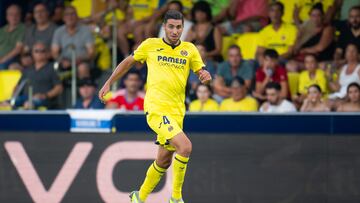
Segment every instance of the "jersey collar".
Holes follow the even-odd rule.
[[[162,38],[162,40],[165,44],[169,45],[172,49],[174,49],[180,45],[181,44],[181,40],[178,41],[180,42],[176,45],[171,44],[166,42],[164,38]]]

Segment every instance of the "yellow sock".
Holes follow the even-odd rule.
[[[139,196],[141,201],[145,202],[145,201],[147,197],[154,189],[159,182],[166,171],[166,169],[159,167],[156,163],[156,161],[154,161],[148,169],[146,175],[146,177],[139,191]]]
[[[187,166],[187,163],[189,159],[188,157],[184,157],[178,154],[176,154],[173,163],[173,190],[172,197],[176,199],[181,199],[182,197],[182,187],[184,180],[185,175]]]

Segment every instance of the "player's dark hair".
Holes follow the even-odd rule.
[[[171,1],[167,4],[177,4],[179,6],[180,10],[180,12],[183,12],[183,3],[182,5],[181,1],[175,0]]]
[[[269,7],[278,6],[282,14],[284,14],[284,7],[283,3],[282,3],[278,1],[271,3]]]
[[[310,85],[308,88],[309,91],[311,89],[309,88],[314,88],[320,93],[322,93],[322,91],[321,87],[317,84],[312,84],[314,85]]]
[[[314,5],[312,7],[310,11],[310,13],[315,10],[319,10],[322,15],[324,15],[324,12],[323,5],[320,1],[319,3],[317,3]]]
[[[272,59],[278,59],[279,57],[279,55],[277,51],[273,49],[266,49],[264,52],[264,57],[268,57]]]
[[[281,91],[281,85],[278,83],[274,82],[270,82],[266,84],[265,88],[266,90],[269,89],[275,89],[277,91]]]
[[[192,20],[195,24],[196,23],[195,14],[198,11],[204,12],[206,14],[206,18],[208,21],[212,21],[212,17],[211,8],[209,3],[205,1],[197,1],[199,2],[195,3],[191,11],[191,14]]]
[[[354,83],[350,83],[347,88],[347,93],[348,93],[351,87],[356,87],[360,92],[360,85],[356,82],[352,82]]]
[[[184,18],[182,13],[178,11],[174,10],[170,10],[165,13],[163,23],[166,24],[169,19],[182,20],[182,23],[184,23]]]

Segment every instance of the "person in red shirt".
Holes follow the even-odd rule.
[[[256,80],[256,85],[255,90],[252,95],[260,100],[264,100],[266,99],[265,90],[265,86],[270,82],[275,82],[280,84],[281,86],[281,92],[280,96],[284,99],[288,97],[289,95],[288,81],[286,69],[279,64],[278,60],[279,56],[277,52],[275,50],[271,49],[267,49],[264,53],[264,62],[262,67],[261,67],[257,69],[255,78]]]
[[[122,93],[121,94],[117,94],[107,102],[106,107],[108,109],[121,109],[131,111],[142,111],[143,109],[144,98],[141,96],[140,91],[141,83],[142,85],[141,77],[140,73],[137,71],[131,71],[126,75],[124,79],[124,83],[125,87],[124,90],[118,91]]]

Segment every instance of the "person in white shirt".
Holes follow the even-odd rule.
[[[271,82],[266,85],[265,89],[267,101],[263,103],[259,110],[260,112],[273,113],[282,113],[293,112],[297,112],[297,110],[295,106],[289,101],[285,99],[282,99],[280,95],[281,89],[281,87],[279,83]]]

